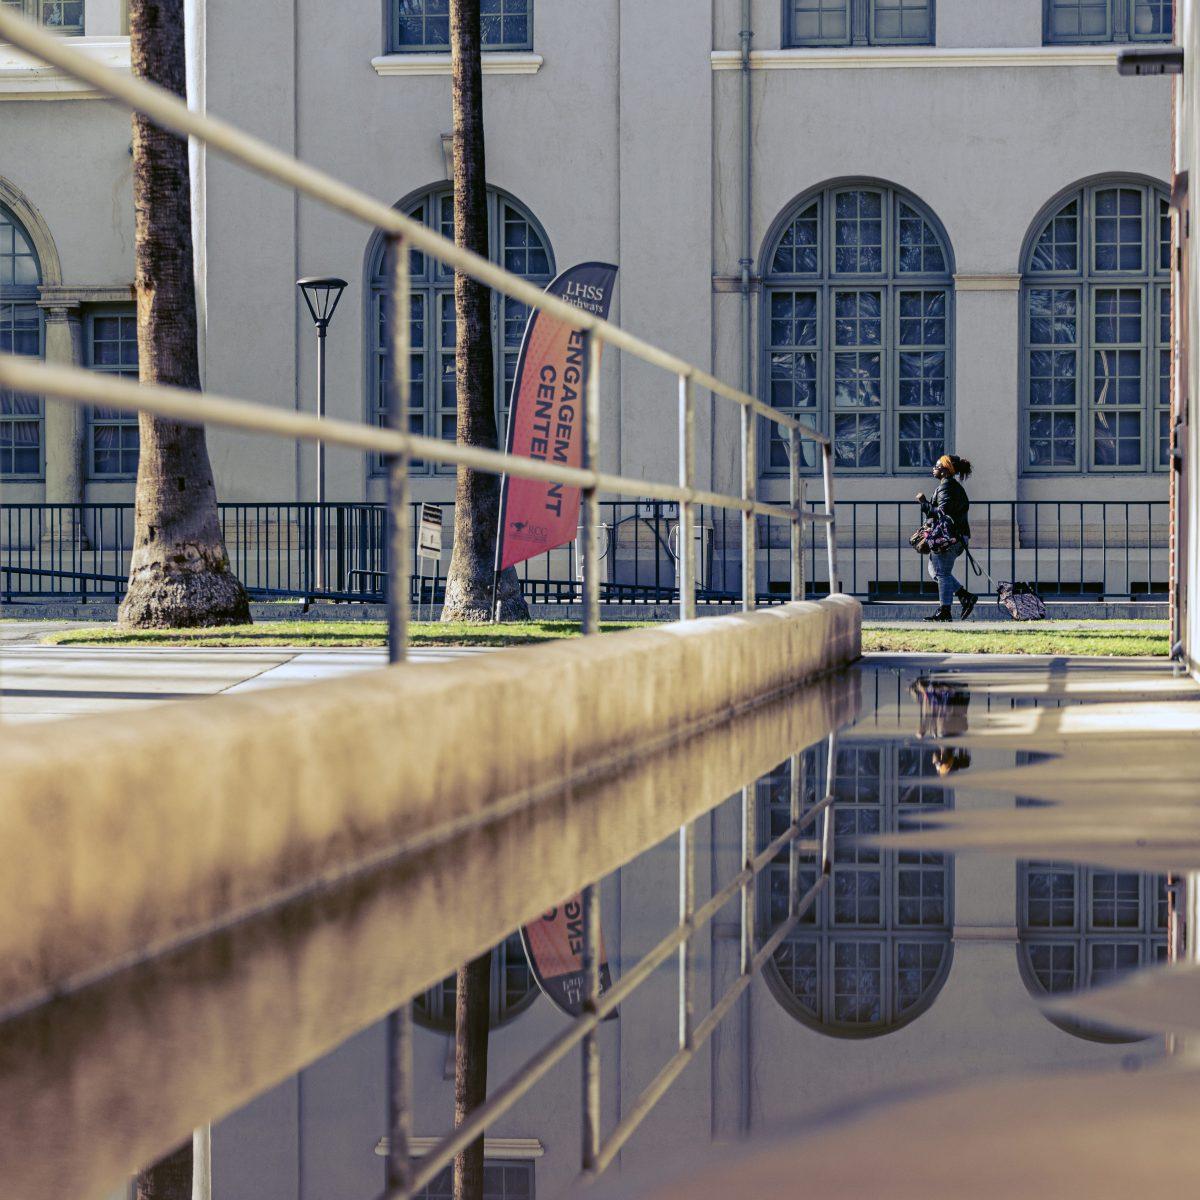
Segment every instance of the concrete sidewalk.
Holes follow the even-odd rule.
[[[18,640],[13,630],[0,647],[0,722],[7,723],[63,718],[96,713],[124,712],[154,704],[197,699],[226,692],[291,685],[379,668],[387,662],[384,650],[375,648],[324,649],[80,647],[46,647]],[[411,649],[413,662],[436,663],[487,652],[479,648]],[[50,631],[42,626],[36,637]]]

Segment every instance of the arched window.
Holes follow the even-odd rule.
[[[1166,960],[1167,900],[1165,877],[1095,868],[1060,862],[1027,862],[1018,864],[1018,916],[1020,965],[1025,983],[1034,994],[1065,994],[1106,983],[1127,972]],[[1112,1037],[1112,1033],[1073,1023],[1064,1027],[1084,1037]]]
[[[456,436],[454,272],[415,250],[410,256],[412,277],[411,318],[412,359],[409,428],[413,433],[453,440]],[[535,218],[515,200],[489,188],[488,200],[490,257],[505,268],[544,287],[554,276],[554,261],[549,242]],[[386,260],[386,239],[379,239],[372,252],[370,278],[370,362],[368,376],[370,413],[379,424],[386,423],[391,382],[388,334],[388,298],[391,271]],[[510,393],[528,312],[526,305],[493,293],[493,343],[498,429],[503,446]],[[453,197],[449,187],[436,187],[403,206],[410,215],[453,239]],[[440,472],[453,473],[453,466],[437,467]],[[428,465],[413,464],[414,470],[429,470]]]
[[[953,260],[949,243],[933,215],[917,199],[886,185],[851,183],[829,186],[800,200],[785,216],[770,240],[764,262],[763,361],[761,372],[763,394],[770,404],[833,433],[837,469],[875,474],[925,471],[952,445]],[[762,460],[766,474],[787,472],[787,448],[778,428],[771,428]],[[805,441],[805,467],[815,468],[815,444]]]
[[[1136,181],[1106,180],[1077,188],[1055,200],[1033,225],[1023,258],[1022,339],[1024,461],[1027,472],[1141,472],[1167,469],[1170,413],[1170,221],[1168,196],[1161,187]]]
[[[850,844],[853,835],[891,832],[953,803],[953,792],[923,782],[936,774],[932,760],[935,750],[927,745],[874,741],[841,744],[835,755],[835,859],[831,881],[764,970],[773,993],[800,1021],[835,1036],[868,1036],[889,1032],[910,1022],[932,1003],[948,975],[952,951],[952,866],[944,855],[919,851],[884,851]],[[783,764],[757,783],[760,842],[764,846],[786,829],[790,820],[790,763]],[[789,865],[786,851],[768,867],[767,880],[759,884],[760,939],[764,940],[787,915]],[[802,754],[802,804],[808,808],[824,795],[825,750],[819,745]],[[818,866],[812,855],[801,855],[800,882],[801,895],[815,882]]]
[[[496,1028],[514,1019],[532,1005],[538,994],[538,988],[528,964],[520,934],[515,932],[493,949],[491,959],[489,1023],[491,1028]],[[413,1000],[414,1016],[418,1023],[441,1032],[453,1032],[455,1027],[456,977],[452,975]]]
[[[1047,44],[1122,42],[1153,42],[1170,41],[1173,33],[1173,0],[1044,0],[1044,39]]]
[[[43,324],[41,311],[37,305],[41,268],[31,240],[23,227],[9,210],[0,205],[0,351],[37,357],[43,354]],[[0,478],[37,478],[41,471],[41,405],[37,397],[0,389]]]

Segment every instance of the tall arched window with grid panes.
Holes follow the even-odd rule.
[[[1170,390],[1170,218],[1168,194],[1160,185],[1135,179],[1107,178],[1074,188],[1056,198],[1033,224],[1023,255],[1022,310],[1022,392],[1023,463],[1026,473],[1140,473],[1167,469],[1169,453]]]
[[[412,287],[410,326],[412,348],[409,428],[412,433],[452,440],[456,437],[455,329],[453,270],[415,250],[410,255]],[[501,266],[543,287],[554,276],[554,258],[548,237],[534,216],[514,198],[489,188],[488,198],[490,258]],[[381,425],[387,422],[391,377],[388,326],[390,275],[386,239],[378,238],[370,250],[367,375],[369,416]],[[503,445],[513,380],[529,308],[517,301],[492,293],[492,328],[498,431]],[[406,213],[453,240],[453,195],[444,184],[423,193],[401,205]],[[414,463],[413,470],[427,473],[434,469],[431,464]],[[453,466],[435,468],[438,473],[453,473]]]
[[[852,842],[855,837],[893,831],[953,804],[953,791],[929,783],[936,775],[934,746],[873,740],[844,742],[835,749],[833,782],[835,850],[832,878],[764,970],[770,989],[799,1021],[836,1036],[870,1036],[890,1032],[912,1021],[932,1004],[949,973],[951,953],[953,867],[945,855],[920,851],[885,851]],[[792,760],[787,761],[757,782],[759,845],[765,847],[789,827]],[[786,850],[775,858],[758,887],[758,934],[764,942],[788,915],[789,862]],[[799,755],[801,806],[808,809],[826,794],[824,744]],[[799,885],[802,896],[816,880],[818,865],[813,854],[800,854]]]
[[[1018,917],[1020,968],[1027,987],[1037,995],[1061,995],[1108,983],[1131,971],[1166,961],[1168,907],[1165,877],[1054,861],[1021,863],[1018,867]],[[1101,1030],[1074,1022],[1063,1027],[1082,1036],[1108,1039],[1117,1035],[1111,1030]]]
[[[915,197],[883,183],[850,182],[826,186],[799,199],[783,216],[768,239],[763,265],[761,392],[771,405],[833,434],[836,469],[866,474],[925,473],[953,444],[953,258],[949,241],[936,217]],[[774,426],[760,454],[766,475],[787,473],[787,444]],[[804,441],[805,468],[816,469],[815,443]]]
[[[0,351],[40,358],[43,353],[43,318],[38,303],[38,287],[42,278],[40,265],[30,237],[15,216],[6,207],[0,206]],[[40,476],[42,468],[42,413],[40,399],[0,387],[0,478],[33,479]]]

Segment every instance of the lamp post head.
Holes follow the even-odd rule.
[[[334,277],[305,277],[297,281],[297,285],[301,290],[311,315],[319,333],[323,333],[329,324],[343,292],[347,286],[347,281]]]

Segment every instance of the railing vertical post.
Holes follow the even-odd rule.
[[[583,565],[583,595],[582,632],[586,635],[599,633],[600,579],[599,533],[600,527],[598,488],[586,487],[582,493]],[[589,330],[584,332],[587,359],[582,464],[584,470],[599,470],[599,421],[600,355],[602,344]]]
[[[824,814],[822,833],[820,871],[823,876],[831,876],[833,867],[835,848],[835,833],[834,829],[835,807],[833,800],[835,793],[836,759],[836,734],[831,732],[828,738],[826,780],[825,796],[827,804]]]
[[[833,445],[831,440],[822,446],[823,477],[825,513],[827,517],[826,528],[826,544],[827,566],[829,577],[829,595],[834,594],[838,590],[837,577],[837,566],[834,487],[833,482]]]
[[[742,611],[750,612],[756,607],[756,581],[757,515],[752,511],[744,511],[743,515],[742,534]],[[743,500],[753,501],[756,496],[756,457],[755,453],[756,413],[748,404],[742,407],[741,435],[742,463],[741,495]]]
[[[690,1050],[693,1046],[693,989],[691,955],[691,935],[689,929],[680,945],[678,953],[678,1045],[681,1050]],[[679,835],[679,922],[681,926],[689,927],[694,917],[695,899],[695,833],[694,822],[690,822],[680,828]]]
[[[694,619],[696,615],[696,574],[695,517],[691,500],[686,498],[679,504],[677,570],[680,620]],[[690,376],[681,373],[678,378],[679,400],[679,485],[687,490],[695,487],[695,425],[692,383]]]
[[[790,821],[793,837],[789,845],[788,876],[788,918],[795,918],[798,909],[800,892],[799,883],[799,839],[796,832],[802,813],[804,789],[804,751],[791,755],[790,770]]]
[[[413,1072],[412,1055],[412,1017],[410,1008],[407,1004],[390,1014],[388,1021],[389,1058],[388,1067],[388,1151],[385,1176],[387,1189],[411,1189],[413,1176],[411,1150],[412,1129],[411,1125]]]
[[[585,1036],[582,1046],[582,1169],[585,1175],[595,1175],[600,1151],[600,1119],[601,1067],[597,1032],[593,1029]],[[582,1009],[586,1013],[594,1012],[600,993],[600,966],[599,962],[600,924],[599,884],[585,886],[582,893],[583,921],[584,930],[582,960],[584,992]]]
[[[789,443],[789,502],[795,514],[790,526],[790,561],[791,597],[793,601],[805,599],[806,587],[803,546],[805,491],[805,483],[800,473],[802,445],[801,435],[797,428],[792,428],[788,431]]]
[[[755,877],[752,870],[755,851],[754,825],[756,785],[741,788],[741,813],[742,869],[751,873],[740,889],[741,912],[740,927],[740,970],[743,975],[749,975],[752,970],[754,951],[753,936],[754,924]]]
[[[389,663],[400,663],[406,658],[410,599],[410,545],[409,457],[406,453],[393,456],[388,460],[388,581],[387,594]],[[391,1014],[388,1023],[389,1059],[387,1188],[407,1193],[412,1181],[411,1135],[412,1099],[412,1054],[411,1011],[405,1004]],[[409,403],[410,377],[410,288],[409,253],[402,237],[389,237],[393,268],[391,284],[392,321],[390,331],[393,369],[387,419],[391,428],[403,431]]]
[[[396,663],[406,659],[410,603],[410,536],[409,455],[405,453],[392,456],[388,462],[389,545],[388,550],[388,636],[389,662]],[[410,258],[404,238],[392,234],[388,242],[392,259],[391,300],[391,319],[392,375],[388,411],[389,426],[395,430],[405,432],[411,385],[410,309],[411,301]]]

